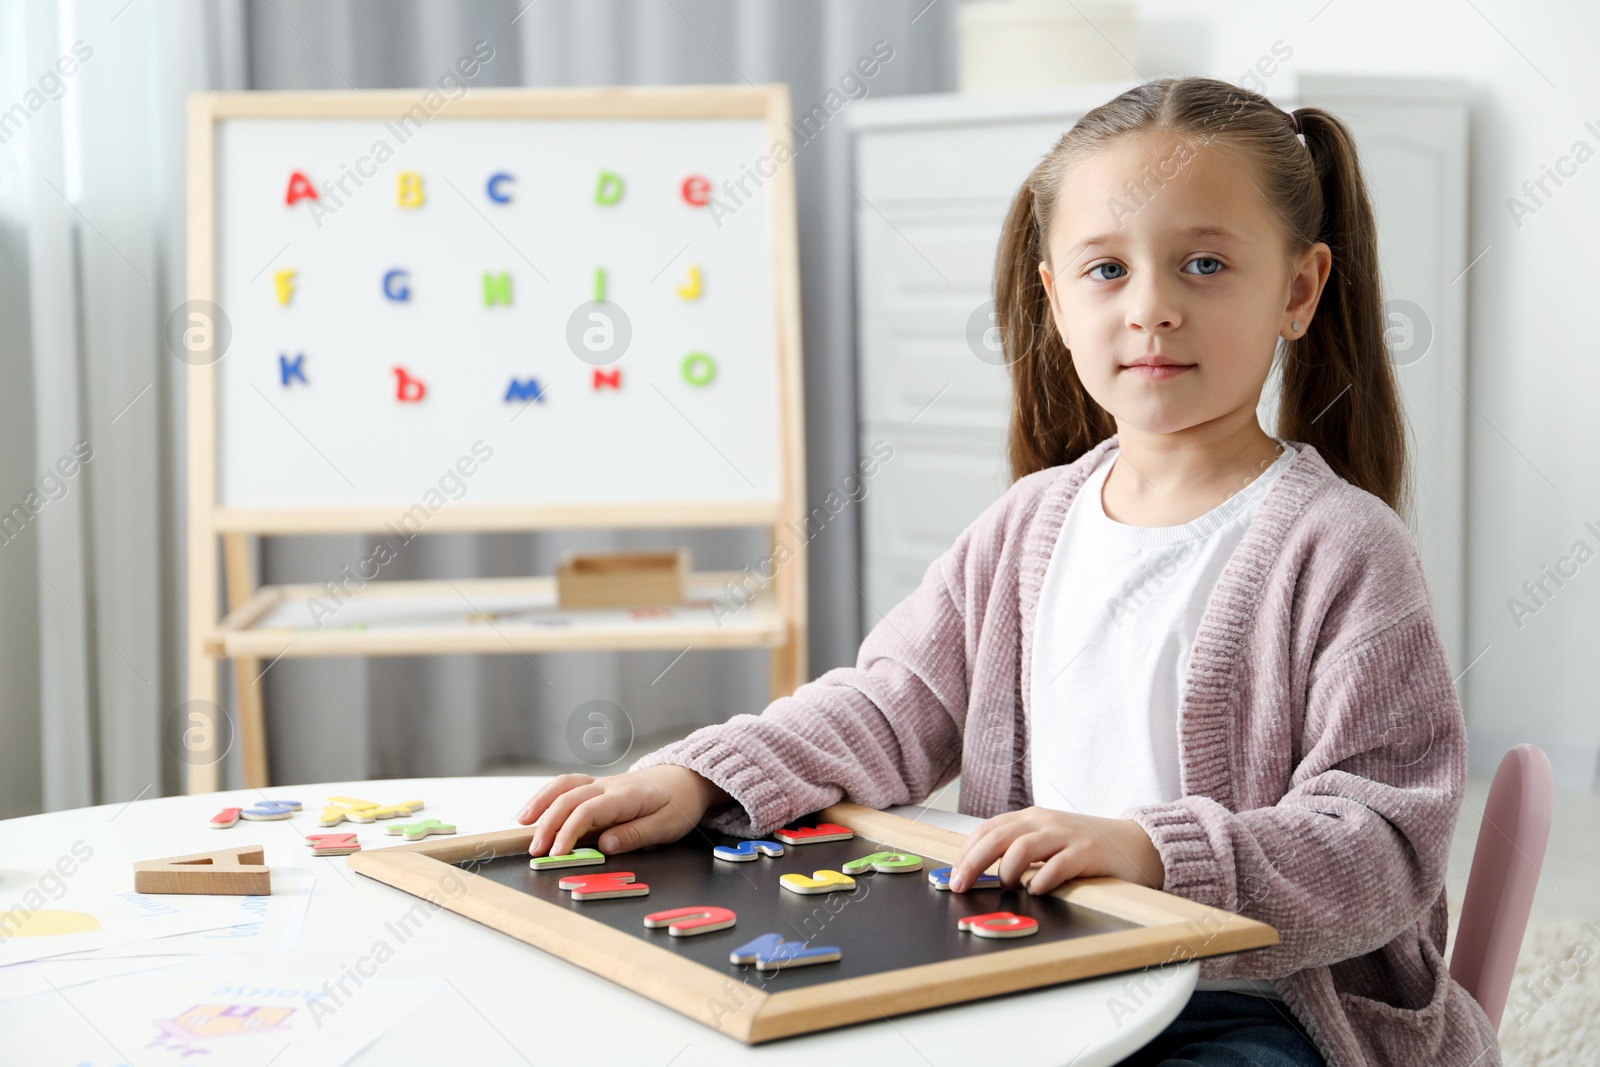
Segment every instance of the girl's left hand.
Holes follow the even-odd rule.
[[[971,832],[952,868],[949,889],[959,892],[968,889],[977,875],[999,859],[998,873],[1004,888],[1016,888],[1032,863],[1044,862],[1029,880],[1028,891],[1032,894],[1047,893],[1073,877],[1111,876],[1159,890],[1164,883],[1164,863],[1146,832],[1134,821],[1087,816],[1035,806],[990,818]]]

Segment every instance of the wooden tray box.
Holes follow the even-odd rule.
[[[689,549],[681,548],[676,550],[605,553],[569,553],[560,563],[556,573],[558,605],[561,609],[639,607],[681,604],[684,599],[685,577],[689,570]]]

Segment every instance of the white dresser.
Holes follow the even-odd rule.
[[[1004,366],[975,356],[968,328],[989,309],[993,264],[1000,227],[1011,197],[1034,164],[1081,115],[1129,86],[1116,84],[1013,95],[928,94],[863,101],[849,109],[854,146],[860,449],[864,456],[879,438],[894,448],[863,501],[863,626],[866,630],[918,584],[928,564],[1010,483],[1004,449],[1010,390]],[[1395,358],[1412,439],[1419,546],[1453,669],[1463,669],[1465,279],[1456,282],[1472,257],[1466,246],[1468,85],[1456,80],[1285,75],[1285,91],[1272,97],[1282,107],[1315,105],[1336,113],[1357,136],[1378,217],[1381,268]],[[1262,426],[1275,428],[1274,381],[1269,381],[1261,410]]]

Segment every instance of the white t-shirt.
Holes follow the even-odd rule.
[[[1032,645],[1029,728],[1034,805],[1115,819],[1131,808],[1180,798],[1177,723],[1179,697],[1193,642],[1212,590],[1269,488],[1298,451],[1279,440],[1284,453],[1250,483],[1204,515],[1178,526],[1140,527],[1114,521],[1105,512],[1101,490],[1120,449],[1110,448],[1069,505],[1043,581]],[[1277,997],[1271,982],[1257,980],[1200,981],[1200,989],[1225,989]]]

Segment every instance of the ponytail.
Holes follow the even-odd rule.
[[[1404,517],[1412,511],[1405,426],[1395,373],[1385,339],[1375,219],[1350,129],[1327,111],[1308,106],[1295,112],[1311,158],[1323,208],[1312,240],[1326,242],[1332,251],[1332,268],[1305,336],[1284,342],[1277,436],[1312,444],[1335,472],[1349,482],[1373,493]]]

